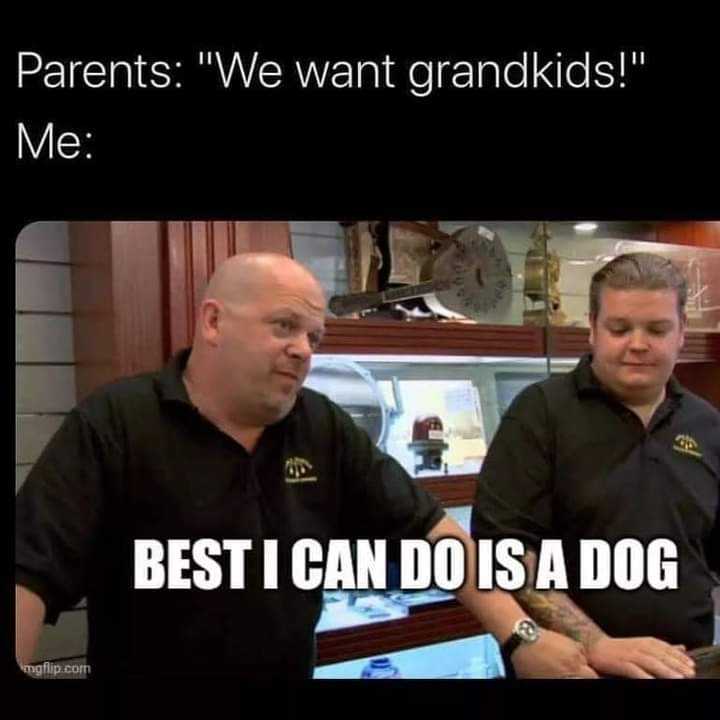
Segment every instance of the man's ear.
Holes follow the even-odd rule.
[[[594,348],[595,334],[596,325],[597,321],[597,316],[592,314],[589,317],[590,328],[589,329],[589,337],[588,341],[590,346]]]
[[[201,334],[205,341],[214,346],[218,343],[220,331],[219,324],[221,309],[220,303],[213,299],[206,299],[201,303],[199,311],[200,315]]]
[[[679,348],[682,349],[685,344],[685,332],[687,328],[687,314],[683,311],[680,315],[680,324],[679,328],[680,336],[680,341]]]

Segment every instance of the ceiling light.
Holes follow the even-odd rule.
[[[598,224],[594,222],[581,222],[574,225],[574,230],[578,233],[584,234],[585,233],[591,233],[598,229]]]

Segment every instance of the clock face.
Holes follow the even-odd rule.
[[[481,226],[477,225],[463,229],[453,236],[453,243],[435,262],[435,277],[444,282],[446,288],[437,292],[437,299],[448,309],[473,319],[488,321],[488,315],[502,313],[508,309],[512,295],[512,273],[504,248],[497,234]]]

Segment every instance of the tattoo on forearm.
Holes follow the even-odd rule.
[[[518,603],[542,626],[566,635],[588,647],[605,633],[564,593],[556,591],[538,591],[533,589],[536,564],[536,557],[534,553],[528,552],[525,558],[528,570],[526,586],[515,594]]]

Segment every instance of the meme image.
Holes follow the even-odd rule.
[[[701,243],[720,234],[720,223],[369,221],[356,222],[38,222],[25,227],[16,242],[17,446],[16,463],[18,658],[29,675],[64,677],[149,672],[160,656],[166,668],[235,671],[242,677],[456,679],[633,677],[682,678],[716,672],[718,535],[718,331],[720,324],[720,250]]]
[[[228,37],[197,32],[194,41],[166,29],[151,42],[110,28],[75,43],[58,28],[49,35],[18,33],[9,58],[11,111],[5,134],[12,179],[4,214],[8,272],[12,272],[12,430],[7,436],[15,487],[8,491],[7,669],[20,706],[29,717],[186,717],[254,715],[320,720],[516,718],[548,714],[555,720],[637,720],[640,716],[711,718],[720,710],[720,217],[716,123],[709,100],[717,81],[716,42],[693,29],[688,48],[638,35],[554,38],[457,20],[454,32],[394,30],[378,22],[362,41],[328,30],[325,48],[297,29],[294,42],[228,22]]]

